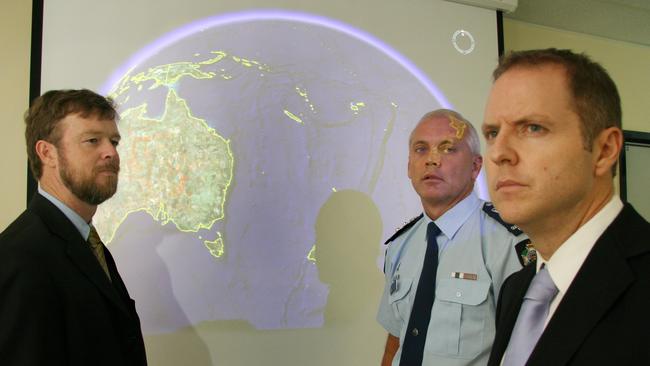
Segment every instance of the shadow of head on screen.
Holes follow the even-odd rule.
[[[320,328],[274,329],[260,330],[243,320],[205,322],[198,326],[211,352],[215,365],[309,365],[314,366],[327,365],[378,364],[386,334],[374,319],[383,284],[383,277],[376,263],[382,232],[381,218],[378,209],[370,198],[362,192],[346,190],[333,193],[321,207],[315,223],[316,248],[315,255],[320,281],[328,285],[329,291],[324,316],[324,325]]]
[[[346,190],[333,193],[321,208],[315,224],[316,240],[316,261],[320,280],[330,286],[325,313],[325,326],[357,319],[364,312],[375,307],[379,299],[379,292],[381,288],[376,260],[382,232],[382,224],[380,214],[373,201],[364,193],[351,190]]]

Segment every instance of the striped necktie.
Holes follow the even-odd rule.
[[[105,257],[104,250],[104,246],[95,228],[91,224],[90,229],[90,233],[88,239],[88,243],[103,270],[106,274],[110,282],[111,279]]]

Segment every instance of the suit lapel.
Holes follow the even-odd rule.
[[[628,265],[621,244],[620,233],[623,229],[619,216],[597,241],[567,291],[541,337],[529,360],[529,365],[562,365],[567,364],[586,338],[590,332],[616,301],[634,281],[634,275]]]
[[[52,233],[62,239],[65,244],[65,250],[72,263],[89,279],[106,298],[124,313],[129,314],[125,306],[124,301],[122,301],[99,265],[91,250],[81,236],[78,230],[74,226],[60,210],[45,198],[39,194],[35,194],[30,204],[29,209],[36,213],[48,227]]]
[[[495,338],[489,362],[489,365],[499,365],[507,347],[526,292],[531,281],[535,274],[535,263],[533,262],[509,277],[503,285],[501,290],[499,303],[497,311],[497,321]]]

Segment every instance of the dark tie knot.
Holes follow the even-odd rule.
[[[427,231],[427,241],[432,240],[430,239],[435,239],[441,232],[440,228],[439,228],[433,221],[428,224]]]

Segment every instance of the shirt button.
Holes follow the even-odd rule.
[[[459,291],[460,292],[456,292],[456,297],[461,297],[462,295],[463,294]]]
[[[419,332],[420,331],[416,328],[413,328],[411,332],[412,335],[414,336],[418,336]]]

